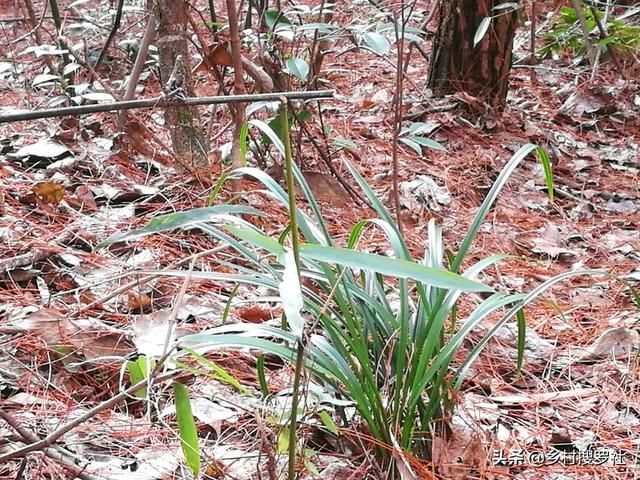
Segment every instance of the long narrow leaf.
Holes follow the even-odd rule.
[[[186,463],[196,478],[200,470],[200,452],[196,424],[191,409],[189,394],[186,388],[178,382],[173,382],[173,388],[177,420],[181,444]]]
[[[341,248],[304,244],[301,248],[301,257],[309,258],[324,262],[334,263],[354,268],[361,268],[400,278],[411,279],[430,284],[443,288],[472,292],[491,292],[491,288],[481,283],[467,279],[451,272],[429,268],[414,262]]]
[[[264,216],[263,213],[251,207],[238,205],[218,205],[220,206],[207,207],[157,216],[152,219],[145,227],[128,232],[121,232],[114,234],[99,244],[96,248],[98,249],[110,244],[117,242],[129,240],[152,234],[176,229],[182,227],[208,222],[218,219],[223,215],[236,214],[244,214]]]

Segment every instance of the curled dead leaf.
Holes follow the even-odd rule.
[[[211,45],[207,48],[205,53],[206,57],[206,62],[204,59],[194,68],[194,73],[207,71],[207,60],[210,65],[233,67],[233,59],[230,52],[228,50],[228,42],[224,42],[217,44]]]

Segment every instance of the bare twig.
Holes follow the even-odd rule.
[[[592,43],[589,37],[589,32],[587,27],[585,14],[581,2],[578,0],[572,0],[572,4],[577,14],[581,29],[583,38],[583,42],[587,52],[589,60],[590,66],[594,67],[595,61],[595,51]]]
[[[149,47],[155,36],[155,27],[156,19],[155,14],[152,10],[148,18],[148,24],[140,44],[136,58],[131,72],[127,81],[126,90],[123,99],[124,101],[132,100],[135,96],[136,89],[147,58]],[[123,128],[126,123],[127,115],[124,111],[121,111],[118,120],[119,127]]]
[[[60,14],[57,2],[57,0],[49,0],[51,11],[56,29],[57,35],[58,36],[57,40],[62,48],[65,49],[66,43],[62,35],[62,23]],[[65,67],[70,64],[70,59],[67,52],[62,54],[63,62]]]
[[[392,152],[393,190],[393,195],[397,226],[400,233],[402,233],[401,213],[400,209],[399,178],[398,140],[402,122],[403,86],[404,74],[403,70],[404,52],[404,30],[405,26],[404,13],[404,0],[400,5],[400,16],[394,13],[394,28],[397,52],[396,76],[395,89],[393,103],[394,114]]]
[[[51,448],[47,448],[43,451],[46,455],[61,464],[72,472],[73,472],[74,478],[79,478],[83,480],[102,480],[103,477],[98,477],[83,471],[83,469],[74,463],[69,457],[61,448],[55,447]],[[16,431],[24,441],[30,444],[34,444],[41,440],[40,438],[30,431],[19,424],[18,420],[4,410],[0,410],[0,417]],[[18,476],[15,478],[23,478]]]
[[[229,29],[230,44],[232,53],[234,73],[234,93],[237,95],[242,95],[246,93],[243,76],[242,54],[240,44],[239,28],[236,2],[233,0],[226,0]],[[245,103],[239,103],[234,106],[234,130],[231,155],[232,168],[240,168],[243,164],[240,141],[241,131],[245,122]],[[234,190],[239,189],[239,184],[234,182],[233,186]]]
[[[598,15],[597,10],[592,6],[588,6],[596,23],[598,30],[600,34],[600,39],[603,40],[607,39],[608,37],[607,33]],[[610,43],[606,43],[609,53],[615,65],[618,72],[622,77],[626,79],[625,73],[620,63],[616,52],[614,46]],[[596,58],[592,67],[596,68],[597,64]]]
[[[35,12],[31,0],[25,0],[25,5],[32,28],[32,30],[24,35],[26,36],[33,33],[35,39],[38,46],[45,44],[39,31],[46,13],[46,4],[45,2],[42,15],[39,21],[36,21]],[[49,57],[45,55],[43,59],[50,71],[55,74],[58,71],[56,67]],[[12,43],[20,41],[24,36],[17,39]]]
[[[79,417],[69,422],[44,438],[13,451],[0,456],[0,463],[3,463],[14,458],[20,458],[31,452],[45,449],[49,447],[66,433],[94,417],[101,412],[119,403],[140,389],[146,387],[150,382],[154,381],[158,383],[173,379],[178,376],[185,374],[181,371],[173,371],[155,378],[153,371],[149,377],[122,391],[111,398],[97,405]]]
[[[73,116],[89,113],[159,107],[163,108],[188,105],[205,105],[278,100],[283,96],[288,99],[314,99],[329,98],[333,96],[333,90],[323,90],[319,91],[299,92],[279,92],[259,94],[252,94],[205,97],[191,97],[179,100],[167,98],[163,96],[147,99],[114,102],[106,104],[90,105],[20,112],[0,115],[0,123],[8,123],[56,117]]]
[[[119,0],[113,25],[111,30],[96,62],[93,67],[97,70],[103,60],[110,45],[114,38],[117,31],[120,26],[124,4],[124,0]]]

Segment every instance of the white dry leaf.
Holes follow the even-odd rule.
[[[448,189],[444,186],[439,186],[433,178],[427,175],[418,175],[412,180],[400,183],[401,201],[413,212],[418,212],[425,208],[436,212],[441,211],[443,205],[449,205],[451,201],[451,197]]]
[[[50,139],[44,139],[34,143],[23,147],[14,153],[7,154],[8,156],[16,158],[22,158],[31,156],[35,156],[45,158],[55,158],[70,152],[68,148],[60,143]]]
[[[578,361],[587,362],[609,358],[623,358],[628,357],[640,347],[640,334],[635,330],[623,327],[616,327],[608,330],[604,332],[589,346],[584,351]]]
[[[238,412],[232,409],[223,406],[204,397],[195,397],[190,399],[191,410],[194,417],[200,421],[209,425],[215,430],[218,436],[220,435],[222,422],[227,422],[232,423],[237,421],[238,417]],[[170,415],[175,414],[176,410],[175,405],[170,405],[161,412],[160,416],[163,417]]]
[[[413,471],[402,450],[394,436],[391,437],[393,447],[392,454],[397,469],[401,480],[418,480],[417,475]]]
[[[284,312],[291,331],[296,337],[301,338],[304,328],[304,321],[301,314],[303,303],[302,293],[293,251],[287,251],[284,256],[284,271],[282,281],[279,285],[279,292]]]
[[[168,447],[164,448],[156,446],[135,453],[134,458],[129,461],[118,458],[112,458],[106,461],[92,461],[87,467],[87,471],[102,478],[108,478],[111,480],[160,480],[171,478],[179,465],[181,456],[178,450],[174,447]]]
[[[170,310],[158,311],[148,315],[142,315],[137,318],[133,326],[133,342],[138,352],[143,355],[153,358],[158,358],[166,353],[165,348],[169,349],[175,344],[175,329],[173,323],[170,318],[171,314]],[[169,342],[166,341],[169,334]]]

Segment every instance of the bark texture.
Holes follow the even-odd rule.
[[[194,96],[186,32],[187,16],[187,3],[183,0],[157,0],[154,7],[157,20],[157,45],[160,63],[160,73],[161,81],[167,93],[176,86],[180,87],[186,96],[190,97]],[[208,167],[208,158],[205,145],[202,127],[197,107],[165,108],[165,122],[170,131],[174,153],[180,156],[182,161],[197,170],[201,170]],[[172,75],[178,79],[177,85],[169,85]]]
[[[492,10],[496,6],[502,4],[504,0],[442,0],[437,35],[434,42],[432,62],[429,78],[429,86],[437,96],[460,92],[465,92],[487,103],[494,108],[502,109],[505,103],[512,57],[512,46],[517,18],[516,12],[502,9]],[[474,38],[484,17],[492,17],[489,27],[481,41],[474,47]]]

